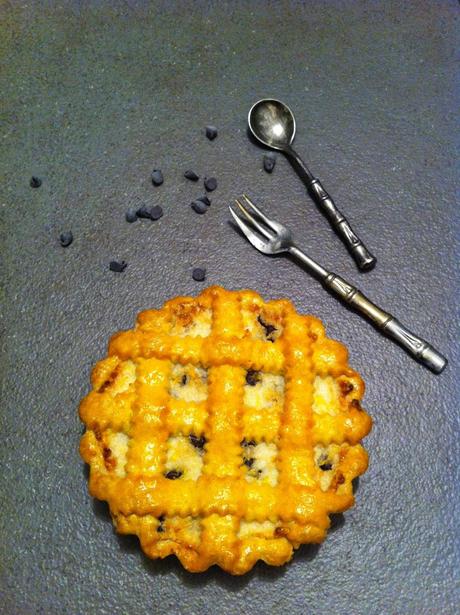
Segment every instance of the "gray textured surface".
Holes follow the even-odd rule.
[[[2,407],[1,611],[8,614],[127,613],[257,614],[262,613],[458,613],[458,540],[455,535],[458,506],[458,310],[459,220],[455,203],[458,92],[454,49],[458,48],[459,14],[456,1],[351,2],[156,3],[150,7],[128,0],[121,3],[10,2],[1,4],[2,93],[1,182],[3,310]],[[114,331],[131,326],[137,312],[181,293],[195,293],[202,287],[190,279],[195,264],[208,266],[208,281],[231,288],[252,287],[267,297],[288,296],[301,311],[314,313],[325,321],[330,335],[349,345],[351,362],[368,383],[365,405],[376,423],[365,443],[371,454],[370,471],[361,479],[356,506],[319,549],[301,549],[290,565],[278,570],[260,566],[243,578],[230,578],[217,569],[195,577],[183,571],[174,559],[154,564],[143,558],[134,539],[116,537],[103,507],[88,498],[85,472],[77,451],[80,428],[76,405],[88,389],[89,367],[105,353],[107,339]],[[442,377],[432,375],[323,291],[317,283],[283,257],[273,261],[258,254],[228,226],[227,204],[243,189],[296,230],[299,242],[325,264],[348,278],[444,352],[451,361]],[[271,177],[261,170],[262,152],[246,138],[245,117],[251,102],[262,96],[280,97],[294,109],[298,122],[297,147],[379,259],[375,272],[359,275],[347,253],[313,205],[286,160],[280,158]],[[219,178],[210,212],[198,217],[187,205],[202,189],[181,177],[187,167]],[[129,225],[123,220],[126,207],[139,201],[163,205],[166,215],[158,222]],[[163,168],[166,183],[155,190],[148,180],[152,166]],[[58,245],[58,233],[71,228],[76,241],[66,251]],[[130,261],[121,276],[107,270],[112,257]],[[212,143],[202,136],[205,123],[217,124],[220,136]],[[34,191],[27,184],[32,173],[43,178],[43,187]]]

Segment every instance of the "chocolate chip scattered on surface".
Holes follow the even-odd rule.
[[[202,196],[195,200],[202,202],[209,207],[211,204],[211,200],[207,197],[209,196],[206,195]]]
[[[155,221],[159,219],[163,216],[163,211],[162,207],[157,205],[150,208],[150,216],[151,220]]]
[[[209,178],[205,178],[204,183],[205,189],[209,192],[210,192],[214,191],[217,187],[217,180],[213,177]]]
[[[148,206],[144,205],[142,206],[136,210],[136,214],[138,218],[150,219],[150,209]]]
[[[156,186],[160,186],[164,182],[164,178],[161,170],[154,169],[151,175],[152,184]]]
[[[199,214],[203,214],[207,211],[208,207],[204,202],[200,200],[196,200],[191,203],[191,207],[195,212]]]
[[[265,154],[263,158],[263,164],[264,170],[268,173],[272,173],[274,169],[276,162],[276,154],[271,152],[266,154]]]
[[[136,212],[137,218],[149,219],[153,221],[160,219],[163,215],[163,209],[159,206],[147,206],[143,205],[143,206],[139,208]]]
[[[73,235],[71,231],[67,231],[60,234],[60,243],[62,247],[66,247],[70,246],[73,241]]]
[[[109,264],[109,269],[112,271],[121,273],[125,270],[127,266],[127,262],[123,260],[121,261],[111,261]]]
[[[127,222],[132,223],[136,221],[138,217],[137,214],[137,212],[135,208],[130,208],[126,211],[125,215],[125,218]]]
[[[199,180],[199,175],[197,175],[194,171],[190,170],[188,170],[184,173],[184,177],[190,180],[195,182]]]
[[[209,140],[213,140],[217,137],[218,133],[216,126],[208,125],[205,130],[206,134],[206,136]]]
[[[39,188],[42,184],[42,180],[39,178],[33,175],[30,181],[30,186],[33,188]]]
[[[192,272],[192,276],[193,280],[198,281],[200,282],[205,280],[206,274],[206,269],[204,268],[194,268]]]

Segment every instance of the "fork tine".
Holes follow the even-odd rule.
[[[242,221],[238,214],[231,208],[233,207],[229,207],[230,212],[241,231],[244,233],[248,240],[252,243],[252,240],[255,235],[255,234],[249,227],[246,223]]]
[[[256,232],[249,228],[249,224],[243,221],[235,211],[229,206],[230,212],[236,223],[248,240],[255,248],[264,253],[271,253],[271,250],[268,249],[267,240],[258,236]]]
[[[245,223],[241,220],[237,213],[229,206],[229,210],[232,216],[240,229],[245,235],[249,240],[250,238],[250,232],[248,228]]]
[[[246,194],[243,194],[242,197],[246,202],[249,207],[253,210],[262,221],[274,231],[277,232],[277,228],[276,230],[273,225],[273,221],[270,219],[264,214],[262,212],[249,198]]]
[[[253,217],[245,208],[238,199],[235,200],[236,204],[246,217],[254,228],[256,228],[264,237],[268,239],[272,239],[272,234]]]

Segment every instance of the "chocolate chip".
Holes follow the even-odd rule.
[[[115,367],[102,384],[99,389],[100,394],[101,393],[105,391],[105,390],[115,382],[120,373],[122,364],[120,364]]]
[[[39,188],[42,184],[42,180],[39,178],[33,175],[30,181],[30,186],[33,188]]]
[[[127,261],[121,260],[123,261],[111,261],[109,265],[109,269],[112,271],[117,272],[122,272],[126,269],[127,265]]]
[[[199,214],[203,214],[207,211],[208,207],[205,203],[200,200],[196,200],[191,203],[191,207],[195,212]]]
[[[274,153],[269,153],[263,156],[263,164],[264,170],[268,173],[272,173],[276,163],[276,154]]]
[[[243,457],[243,464],[247,466],[249,468],[251,468],[255,460],[253,459],[255,458],[249,458]]]
[[[203,434],[199,437],[195,436],[194,434],[190,434],[189,437],[191,443],[194,447],[202,450],[203,449],[205,444],[206,444],[206,439]]]
[[[155,221],[159,219],[163,216],[163,211],[162,207],[157,205],[150,208],[150,216],[153,221]]]
[[[206,130],[206,136],[209,140],[213,140],[217,137],[218,133],[216,126],[208,125],[205,130]]]
[[[116,466],[117,463],[115,458],[113,457],[112,456],[112,452],[110,448],[105,446],[103,448],[103,453],[104,463],[107,470],[113,470]]]
[[[181,386],[185,386],[187,383],[187,375],[185,374],[183,374],[181,380]]]
[[[165,516],[163,515],[162,515],[158,517],[159,526],[158,524],[157,528],[157,532],[161,533],[165,531],[163,524],[165,520]]]
[[[255,446],[256,443],[255,440],[246,440],[244,437],[240,444],[242,447]]]
[[[328,471],[332,469],[332,464],[330,463],[323,463],[319,466],[322,471]]]
[[[184,177],[190,180],[195,182],[199,180],[199,176],[193,171],[192,170],[188,170],[184,173]]]
[[[126,211],[125,216],[125,218],[127,222],[132,223],[136,221],[138,216],[135,208],[130,208]]]
[[[260,372],[256,370],[251,369],[247,371],[246,376],[246,383],[251,386],[255,386],[259,381],[260,383]]]
[[[340,381],[339,384],[340,390],[343,395],[346,395],[351,392],[354,388],[353,384],[348,381]]]
[[[211,204],[211,200],[207,197],[209,196],[205,195],[203,196],[198,198],[197,201],[201,201],[202,202],[209,207]]]
[[[283,537],[285,536],[289,533],[289,529],[285,527],[276,527],[274,532],[275,536],[279,537]]]
[[[193,280],[198,281],[200,282],[205,280],[206,274],[206,269],[204,268],[194,268],[192,272],[192,276]]]
[[[64,232],[60,234],[60,243],[62,247],[66,247],[70,246],[73,241],[73,235],[71,231],[67,231],[69,232]]]
[[[271,334],[277,330],[275,326],[265,322],[260,314],[257,319],[259,323],[264,329],[266,338],[273,342],[274,340],[269,337]]]
[[[144,205],[137,209],[136,213],[137,217],[146,219],[150,219],[150,207]]]
[[[183,473],[182,471],[178,470],[172,470],[168,472],[165,475],[166,478],[171,480],[175,480],[181,477]]]
[[[153,221],[160,219],[163,215],[163,211],[161,206],[145,206],[145,205],[138,209],[136,213],[137,217],[145,219],[149,219]]]
[[[217,180],[213,177],[209,178],[205,178],[204,183],[205,189],[209,192],[214,191],[217,187]]]
[[[151,173],[151,178],[153,185],[157,186],[161,185],[164,181],[163,175],[161,171],[162,170],[153,170],[152,175]]]
[[[362,407],[359,400],[355,399],[354,398],[351,402],[351,406],[355,408],[357,410],[362,411]]]

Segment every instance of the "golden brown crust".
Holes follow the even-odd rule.
[[[348,366],[346,347],[325,337],[323,323],[311,316],[299,316],[287,299],[266,303],[253,291],[232,292],[212,286],[195,298],[179,297],[166,303],[161,310],[148,310],[138,315],[136,329],[115,334],[109,343],[109,355],[94,367],[91,378],[93,389],[80,403],[80,416],[87,428],[80,445],[81,456],[90,466],[89,490],[94,497],[107,501],[118,533],[137,535],[147,556],[160,559],[174,553],[188,571],[200,572],[215,564],[233,574],[244,574],[260,559],[277,566],[287,562],[300,544],[321,542],[327,533],[330,513],[342,512],[354,504],[352,480],[367,469],[367,453],[358,442],[371,430],[371,419],[359,405],[365,388],[360,376]]]

